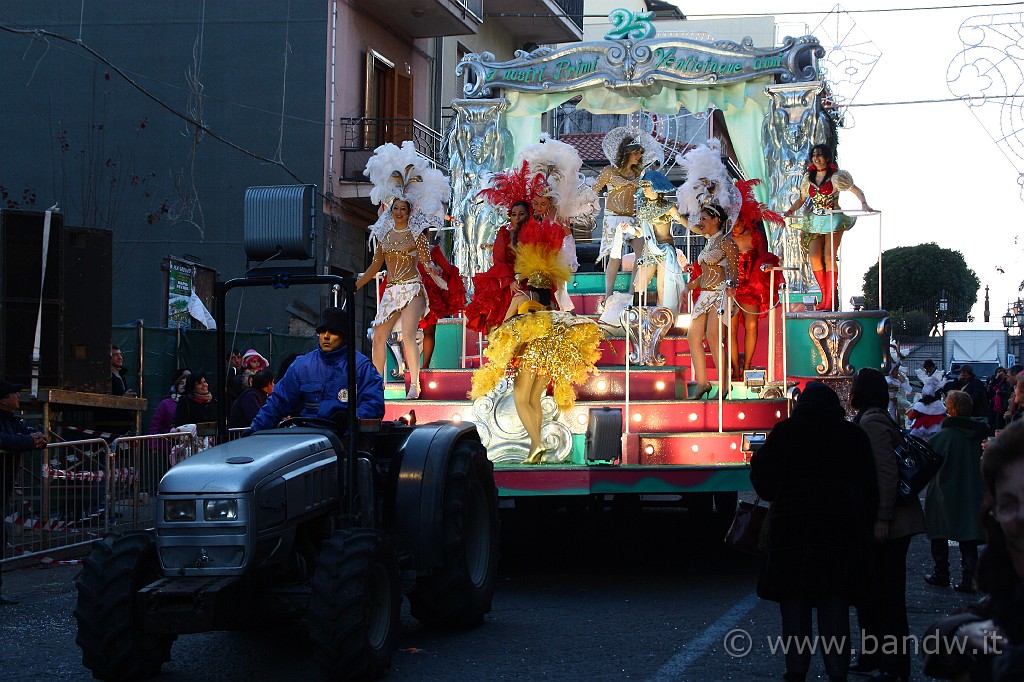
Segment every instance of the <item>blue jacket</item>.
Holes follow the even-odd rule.
[[[20,416],[8,411],[0,410],[0,449],[12,452],[22,452],[34,449],[35,444],[31,434],[39,431],[29,426]]]
[[[251,428],[252,432],[276,427],[280,420],[289,416],[316,417],[330,419],[340,409],[348,409],[348,396],[344,394],[348,385],[347,348],[343,347],[325,354],[319,348],[297,358],[274,388],[267,401],[253,420]],[[383,380],[369,359],[363,354],[356,352],[356,416],[361,419],[381,419],[384,414]]]
[[[7,501],[13,488],[18,458],[14,455],[34,449],[35,444],[31,434],[38,431],[28,425],[21,417],[5,410],[0,410],[0,452],[0,470],[0,524],[2,524]],[[0,529],[0,543],[3,537],[2,529]]]

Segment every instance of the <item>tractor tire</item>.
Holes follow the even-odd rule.
[[[448,461],[444,484],[442,519],[443,565],[431,573],[418,577],[413,591],[409,596],[412,615],[424,624],[458,628],[473,627],[482,623],[484,615],[491,611],[491,600],[495,589],[500,540],[497,497],[492,465],[478,440],[462,438],[455,446]]]
[[[314,657],[324,677],[331,680],[362,680],[379,678],[388,670],[400,630],[401,588],[397,560],[384,535],[378,531],[366,529],[350,529],[336,532],[322,544],[312,582],[307,619],[310,638],[314,646]]]
[[[75,583],[78,597],[74,613],[77,623],[76,642],[82,650],[84,666],[98,679],[119,680],[149,679],[160,673],[163,663],[170,660],[170,650],[177,636],[172,634],[146,632],[137,615],[136,596],[139,589],[163,577],[153,537],[145,532],[117,537],[109,536],[94,543],[91,554],[86,558]]]

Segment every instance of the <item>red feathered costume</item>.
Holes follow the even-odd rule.
[[[426,329],[437,324],[439,319],[457,316],[459,312],[466,306],[466,290],[459,269],[448,261],[440,247],[435,244],[431,250],[431,261],[440,268],[442,280],[447,284],[447,290],[440,288],[427,273],[422,263],[418,265],[421,277],[428,296],[429,310],[426,316],[420,320],[419,329]]]
[[[484,334],[502,322],[512,298],[512,286],[516,283],[515,254],[510,226],[506,224],[497,231],[492,249],[492,266],[487,271],[473,275],[473,298],[466,307],[467,328]],[[525,160],[518,169],[511,169],[493,176],[490,187],[477,194],[495,207],[503,207],[506,211],[520,201],[532,205],[533,198],[543,193],[548,187],[542,174],[531,174]],[[534,229],[531,225],[539,225],[531,217],[520,229],[520,233]],[[559,228],[559,247],[561,244],[562,232]],[[517,235],[515,241],[519,241],[522,235]]]
[[[757,178],[745,181],[741,180],[735,183],[743,198],[741,208],[737,218],[734,233],[741,234],[751,230],[752,249],[740,254],[738,262],[738,279],[735,299],[746,312],[757,312],[761,315],[765,315],[778,300],[778,290],[784,280],[782,273],[775,273],[775,292],[770,292],[771,284],[770,274],[761,268],[766,267],[777,267],[780,261],[776,255],[769,252],[766,238],[760,223],[765,221],[780,225],[784,224],[783,217],[770,210],[754,198],[753,187],[761,183]]]

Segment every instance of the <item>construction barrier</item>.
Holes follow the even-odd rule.
[[[3,520],[5,541],[0,546],[0,563],[16,558],[44,555],[54,549],[86,544],[112,531],[122,532],[153,527],[158,514],[156,496],[159,480],[170,467],[198,451],[198,440],[192,432],[116,438],[111,444],[100,438],[51,443],[45,449],[19,453],[1,452],[7,466],[0,467],[0,492],[4,493],[0,516]]]

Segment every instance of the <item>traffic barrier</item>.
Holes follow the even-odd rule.
[[[198,440],[192,432],[119,437],[109,444],[101,438],[51,443],[45,449],[19,453],[0,453],[6,466],[0,467],[0,491],[4,492],[0,515],[3,520],[5,541],[0,544],[0,564],[16,557],[40,556],[52,549],[86,544],[112,531],[123,532],[153,527],[157,512],[156,492],[159,480],[170,467],[198,451]]]

